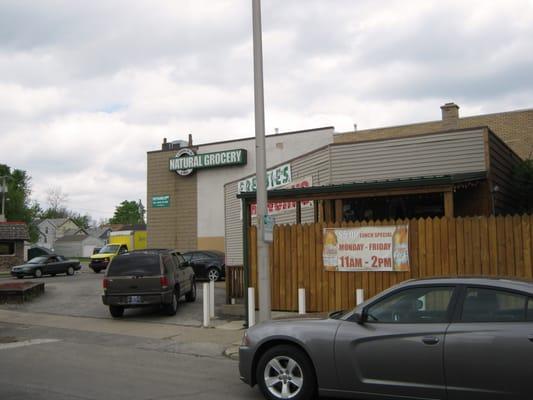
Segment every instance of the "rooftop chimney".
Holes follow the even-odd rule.
[[[192,147],[193,145],[193,141],[192,134],[189,134],[188,137],[188,147]]]
[[[458,129],[459,110],[459,106],[452,102],[444,104],[445,105],[441,106],[442,114],[443,127],[446,129]]]
[[[167,150],[168,147],[167,142],[167,138],[163,138],[162,149],[163,150]]]

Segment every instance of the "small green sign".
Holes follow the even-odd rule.
[[[155,208],[164,208],[169,207],[170,203],[170,196],[168,195],[165,195],[161,196],[153,196],[152,199],[152,207]]]

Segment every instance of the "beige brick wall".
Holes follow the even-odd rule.
[[[460,118],[457,125],[458,129],[488,126],[496,134],[513,150],[523,159],[533,157],[533,109],[523,110],[499,113]],[[423,123],[390,127],[362,130],[355,132],[351,132],[341,133],[334,136],[334,142],[339,143],[380,139],[395,137],[402,137],[445,130],[447,129],[443,121],[431,121]]]
[[[175,155],[176,150],[168,151],[151,152],[147,153],[147,197],[148,223],[147,227],[148,247],[153,248],[174,248],[180,251],[193,250],[197,248],[197,180],[195,172],[191,176],[182,177],[169,170],[169,159]],[[152,208],[152,196],[170,195],[170,206],[166,208]]]

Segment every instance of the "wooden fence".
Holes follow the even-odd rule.
[[[298,309],[297,288],[306,288],[306,309],[310,312],[318,312],[349,308],[355,306],[355,292],[358,287],[364,289],[366,299],[405,279],[434,276],[479,275],[533,278],[532,240],[533,236],[533,215],[522,216],[419,219],[375,222],[290,225],[275,226],[273,242],[270,253],[272,310],[294,311]],[[326,227],[349,227],[402,224],[409,223],[410,272],[325,272],[322,262],[322,230]],[[249,234],[249,244],[250,286],[257,288],[257,273],[256,228],[251,226]]]

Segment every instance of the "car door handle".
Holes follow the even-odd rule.
[[[533,342],[533,334],[529,334],[531,335],[528,335],[528,340],[532,342]]]
[[[423,337],[422,342],[429,345],[434,345],[438,343],[439,343],[439,338],[434,336],[425,336],[427,337]]]

